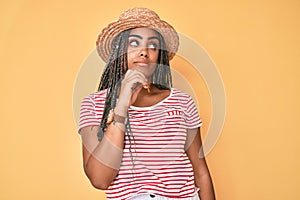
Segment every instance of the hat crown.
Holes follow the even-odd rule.
[[[136,18],[134,19],[141,18],[153,18],[160,19],[158,15],[153,11],[147,8],[133,8],[128,10],[127,10],[122,13],[119,18],[119,20],[125,20],[131,18]]]
[[[171,60],[175,55],[178,49],[179,42],[179,38],[177,33],[175,29],[168,23],[160,19],[160,17],[153,11],[147,8],[137,7],[125,11],[120,15],[118,20],[114,21],[106,26],[100,33],[96,42],[98,54],[105,62],[108,62],[112,49],[114,38],[122,32],[131,29],[141,27],[146,27],[154,30],[161,34],[164,39],[166,45],[166,49],[168,52],[169,60]]]

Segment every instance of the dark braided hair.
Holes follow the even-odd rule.
[[[128,69],[127,58],[127,51],[129,34],[131,29],[122,32],[117,36],[116,36],[114,40],[111,54],[103,72],[98,89],[98,91],[107,89],[107,92],[104,110],[97,136],[99,141],[101,141],[104,135],[104,133],[107,127],[107,120],[110,110],[115,108],[120,86],[122,81],[125,74]],[[154,72],[150,78],[150,82],[158,88],[164,90],[172,88],[172,78],[169,63],[168,52],[166,49],[166,45],[163,38],[160,33],[157,32],[160,42],[160,46],[157,66]],[[131,131],[129,120],[128,119],[126,126],[126,132],[130,133]],[[128,134],[128,138],[131,145],[131,139],[134,138],[132,134]]]
[[[128,37],[131,30],[127,30],[120,33],[114,40],[111,54],[103,72],[98,89],[98,91],[107,89],[107,93],[106,97],[105,106],[100,126],[98,132],[97,136],[99,141],[101,141],[104,135],[104,133],[107,127],[107,120],[110,110],[114,108],[116,104],[117,91],[120,85],[124,75],[128,68],[127,63],[127,55]]]
[[[171,89],[172,85],[172,77],[170,68],[169,63],[168,51],[166,49],[166,45],[163,37],[158,33],[159,40],[160,42],[160,46],[158,59],[157,66],[155,70],[150,79],[150,83],[151,83],[157,87],[159,89],[163,90],[167,90]]]

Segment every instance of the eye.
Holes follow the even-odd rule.
[[[148,47],[149,48],[155,50],[156,50],[158,45],[155,43],[150,43]]]
[[[129,42],[129,45],[135,47],[139,45],[137,44],[139,44],[137,40],[133,40]]]

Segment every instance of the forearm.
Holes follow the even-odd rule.
[[[86,174],[90,180],[93,186],[99,189],[106,189],[114,179],[118,172],[122,158],[124,141],[124,132],[114,125],[112,123],[107,129],[103,138],[99,143],[97,137],[97,130],[93,130],[92,132],[82,134],[83,142],[84,169]]]
[[[134,71],[131,75],[137,75],[132,78],[126,76],[122,82],[122,84],[119,97],[120,97],[114,110],[114,119],[107,128],[105,132],[104,136],[100,144],[97,139],[97,131],[94,131],[93,134],[87,134],[86,138],[83,138],[85,144],[83,149],[84,161],[84,166],[85,172],[94,186],[95,187],[101,189],[105,189],[109,186],[116,176],[120,167],[122,159],[124,144],[125,125],[126,121],[127,114],[129,106],[134,102],[138,94],[142,87],[137,88],[134,90],[132,90],[133,86],[136,82],[145,82],[145,77],[138,71]],[[124,119],[125,117],[125,122],[121,122],[120,119]],[[139,80],[143,78],[143,81]]]
[[[200,129],[190,129],[188,130],[187,147],[187,154],[193,166],[194,172],[195,181],[195,185],[200,189],[198,193],[201,200],[215,200],[215,197],[213,185],[209,170],[207,165],[206,162],[203,150],[202,145],[200,134]]]
[[[215,195],[212,180],[209,173],[205,173],[207,174],[197,175],[195,175],[195,183],[198,188],[200,188],[198,194],[200,198],[200,200],[215,200]]]

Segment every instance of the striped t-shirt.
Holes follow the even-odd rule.
[[[154,194],[171,198],[184,198],[194,196],[197,191],[194,182],[193,168],[184,149],[187,133],[187,129],[194,129],[202,125],[197,109],[193,100],[189,95],[177,89],[172,88],[169,96],[153,106],[147,107],[140,107],[130,106],[128,111],[130,125],[134,138],[131,145],[131,151],[128,150],[130,146],[127,134],[125,137],[125,146],[121,165],[117,176],[106,191],[107,199],[127,199],[142,194]],[[99,126],[104,107],[106,93],[106,89],[92,94],[83,99],[81,106],[79,130],[84,127],[94,125]]]

